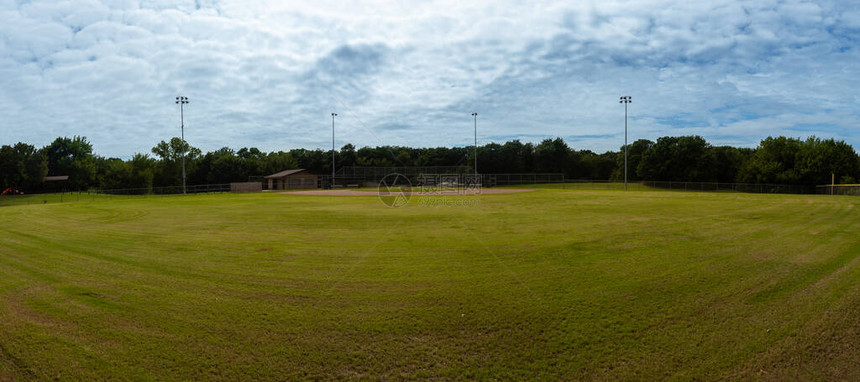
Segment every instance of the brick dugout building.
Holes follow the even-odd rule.
[[[295,169],[291,170],[286,170],[264,177],[268,182],[268,190],[282,190],[305,189],[314,189],[318,188],[318,176],[303,169]]]

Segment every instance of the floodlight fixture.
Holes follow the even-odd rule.
[[[184,105],[189,103],[188,97],[181,96],[177,96],[175,99],[175,103],[180,105],[181,129],[181,139],[182,161],[182,178],[183,194],[186,194],[186,176],[185,153],[184,126]]]
[[[477,129],[476,124],[477,116],[477,112],[473,112],[471,115],[473,116],[474,120],[474,173],[477,178],[478,173],[477,160]]]
[[[334,187],[335,175],[335,121],[335,117],[339,115],[338,114],[333,112],[331,113],[332,121],[332,173],[331,184],[332,188]]]
[[[621,96],[619,103],[623,103],[625,107],[625,117],[624,150],[624,188],[626,192],[628,188],[628,129],[628,104],[632,102],[632,96]]]

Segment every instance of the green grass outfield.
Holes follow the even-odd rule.
[[[682,379],[860,379],[860,197],[549,189],[529,193],[456,197],[476,203],[424,203],[416,196],[403,208],[387,208],[375,196],[345,197],[266,194],[228,194],[122,199],[0,207],[0,379],[250,380],[383,378],[520,379]]]

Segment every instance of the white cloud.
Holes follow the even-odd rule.
[[[599,151],[619,148],[623,134],[623,115],[617,97],[631,94],[631,138],[655,139],[661,135],[701,134],[714,142],[753,146],[766,135],[796,135],[804,129],[860,144],[855,107],[857,44],[860,13],[853,5],[798,1],[608,1],[519,3],[438,1],[424,2],[352,2],[208,1],[73,1],[0,2],[0,107],[5,118],[0,124],[0,144],[25,141],[43,146],[59,135],[87,135],[100,154],[124,156],[147,151],[157,142],[179,134],[175,95],[191,97],[186,120],[188,141],[201,148],[256,146],[266,151],[302,147],[329,147],[330,112],[338,111],[338,144],[469,145],[472,111],[479,111],[479,138],[519,136],[530,139],[558,136],[567,137],[571,146]]]

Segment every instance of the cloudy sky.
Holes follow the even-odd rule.
[[[85,135],[100,155],[128,158],[135,152],[148,153],[157,142],[180,134],[179,108],[173,100],[179,94],[190,98],[185,114],[187,141],[205,151],[252,146],[267,151],[295,148],[328,148],[331,144],[331,112],[336,112],[337,148],[348,142],[358,145],[463,146],[473,142],[471,112],[478,112],[478,143],[518,138],[529,142],[560,135],[575,149],[616,150],[623,144],[624,108],[617,101],[622,94],[634,97],[630,110],[630,139],[699,134],[715,144],[755,147],[762,138],[772,135],[834,137],[860,148],[860,116],[857,109],[860,3],[853,1],[630,1],[486,2],[442,1],[365,2],[230,0],[97,0],[46,1],[0,0],[0,145],[24,141],[41,147],[59,136]]]

